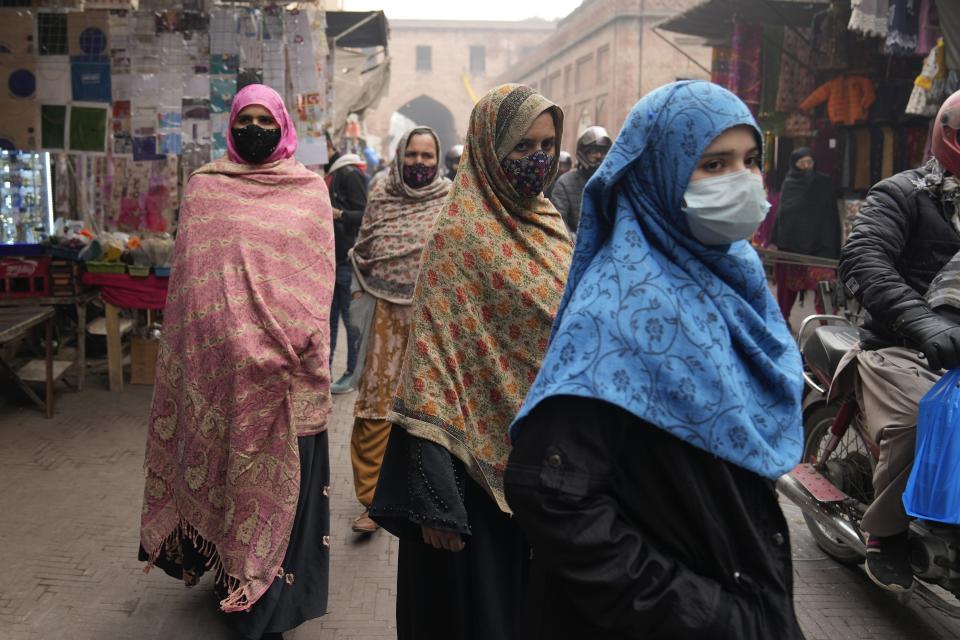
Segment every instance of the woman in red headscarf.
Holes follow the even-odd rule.
[[[141,558],[193,586],[207,569],[214,571],[221,607],[241,635],[252,640],[281,637],[280,633],[326,612],[329,531],[327,418],[329,413],[329,314],[334,278],[334,246],[331,209],[324,181],[292,157],[297,145],[295,129],[278,93],[263,85],[248,85],[235,96],[231,112],[228,156],[204,166],[190,177],[182,204],[146,450],[146,482],[141,529]]]

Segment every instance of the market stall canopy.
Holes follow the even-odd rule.
[[[388,39],[388,23],[383,11],[363,12],[337,11],[326,12],[326,35],[338,47],[362,48],[373,47],[386,47]]]
[[[361,12],[330,11],[326,13],[326,35],[332,46],[334,91],[334,106],[332,118],[336,132],[345,126],[347,116],[352,113],[361,115],[368,109],[374,107],[388,90],[390,75],[390,57],[388,51],[389,26],[383,11]]]
[[[732,33],[734,16],[748,17],[751,22],[799,27],[809,26],[814,15],[828,6],[831,0],[708,0],[658,25],[658,29],[689,35],[702,37],[710,40],[729,38]]]

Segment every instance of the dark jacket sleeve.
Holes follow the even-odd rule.
[[[739,596],[725,591],[718,582],[700,575],[659,550],[657,544],[626,519],[617,495],[616,468],[622,449],[624,423],[612,412],[598,412],[594,408],[609,406],[599,402],[565,397],[547,399],[523,422],[521,435],[514,445],[505,479],[507,500],[534,549],[534,563],[544,563],[563,590],[567,599],[600,627],[630,638],[709,638],[717,640],[757,636],[744,632],[746,607]],[[664,459],[662,469],[650,470],[649,476],[669,477],[669,461]],[[630,428],[647,428],[633,423]]]
[[[359,229],[367,203],[367,190],[365,180],[360,171],[355,169],[350,169],[343,178],[342,185],[341,207],[342,213],[341,221],[349,235],[355,235]]]
[[[905,281],[898,269],[898,262],[909,241],[916,210],[916,189],[904,190],[909,187],[894,178],[879,183],[871,190],[854,223],[850,236],[842,251],[839,269],[842,282],[870,314],[873,321],[880,324],[888,331],[897,332],[899,319],[908,311],[913,315],[932,312],[923,297]]]
[[[423,525],[467,535],[471,533],[463,495],[464,470],[447,450],[431,442],[410,435],[401,426],[393,425],[373,502],[369,510],[372,517],[388,531],[399,536]]]

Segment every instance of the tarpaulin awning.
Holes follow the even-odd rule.
[[[336,47],[365,48],[370,47],[387,46],[388,36],[388,22],[383,11],[366,12],[330,11],[326,14],[326,34],[328,39],[335,40]]]
[[[816,13],[825,9],[829,4],[829,0],[706,0],[706,1],[658,25],[658,29],[710,39],[727,39],[732,33],[734,15],[752,22],[802,27],[810,26],[813,17]]]

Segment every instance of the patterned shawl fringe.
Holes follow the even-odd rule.
[[[224,586],[228,594],[220,603],[221,610],[226,613],[242,612],[251,608],[267,590],[254,594],[252,584],[248,582],[244,583],[238,578],[227,573],[223,565],[215,543],[204,538],[193,525],[181,520],[177,526],[167,537],[157,550],[153,551],[143,573],[147,573],[152,569],[161,550],[171,541],[178,543],[185,539],[189,540],[200,554],[206,559],[204,566],[205,570],[214,572],[216,582]],[[276,578],[286,578],[288,583],[293,583],[293,574],[285,574],[283,567],[279,567]],[[185,577],[184,582],[189,587],[196,585],[196,580],[192,581]]]

